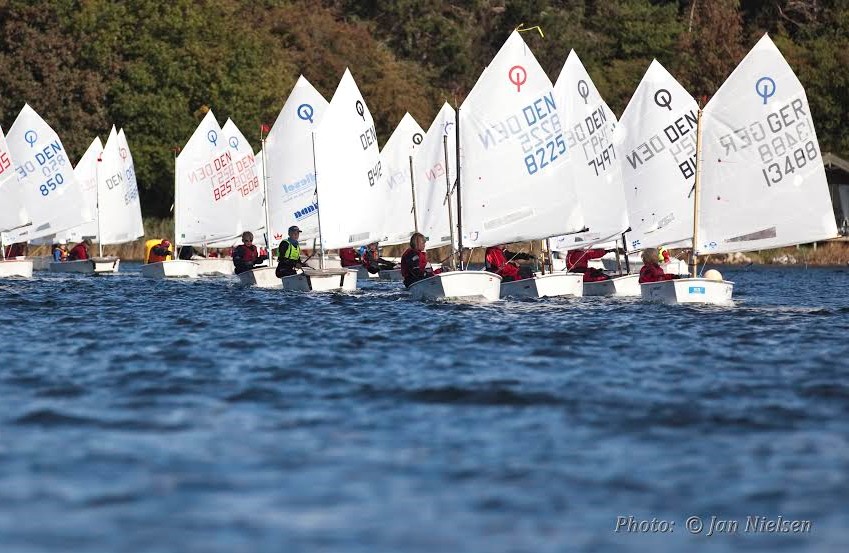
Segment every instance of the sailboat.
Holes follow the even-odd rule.
[[[554,96],[563,119],[564,137],[571,152],[571,165],[580,203],[588,231],[559,236],[550,239],[550,249],[561,252],[596,247],[615,247],[617,241],[629,227],[619,156],[613,140],[617,119],[601,96],[577,54],[571,50],[554,86]],[[637,274],[623,275],[608,280],[583,283],[583,296],[640,296]]]
[[[180,245],[199,246],[221,240],[236,238],[239,233],[229,219],[235,210],[233,200],[238,193],[230,177],[232,159],[228,152],[228,146],[213,112],[209,110],[179,154],[175,156],[175,187],[174,218],[175,228],[174,253],[178,252]],[[193,260],[168,259],[170,260],[142,265],[142,276],[153,278],[180,277],[195,278],[199,273],[199,264]]]
[[[699,115],[692,235],[695,255],[710,255],[775,248],[830,239],[838,236],[826,179],[825,171],[808,101],[803,86],[770,38],[765,34],[733,72]],[[716,270],[705,272],[705,278],[698,277],[695,259],[691,278],[642,285],[643,298],[666,303],[729,304],[732,298],[733,282],[724,281]]]
[[[693,203],[693,190],[695,179],[696,132],[698,105],[692,97],[659,62],[653,60],[624,111],[614,132],[614,147],[620,161],[630,229],[623,237],[626,255],[646,248],[667,247],[690,247],[692,243]],[[686,267],[676,261],[670,266],[663,266],[665,271],[676,274]],[[633,269],[640,265],[630,260]]]
[[[312,141],[312,135],[328,106],[327,101],[304,77],[300,76],[268,134],[262,142],[262,157],[263,184],[266,196],[269,254],[287,237],[288,227],[295,225],[302,229],[301,242],[306,244],[318,239],[318,205],[315,199],[315,186],[316,180]],[[276,267],[271,266],[252,270],[238,275],[243,284],[264,287],[282,287],[282,280],[275,275]]]
[[[103,245],[128,243],[135,240],[143,235],[140,206],[134,170],[126,141],[121,141],[122,134],[112,126],[105,146],[101,146],[99,138],[94,140],[75,168],[75,173],[85,188],[93,192],[94,200],[95,221],[56,236],[56,241],[80,240],[84,237],[93,237],[98,243],[99,255],[87,260],[50,263],[51,272],[71,272],[87,274],[109,274],[117,272],[120,260],[116,257],[103,257]],[[93,181],[93,187],[85,184]]]
[[[4,232],[1,239],[5,243],[24,242],[52,235],[92,220],[93,215],[87,205],[80,185],[74,174],[68,155],[57,133],[26,103],[6,136],[10,159],[16,170],[20,188],[20,209],[16,214],[18,221],[25,220],[25,224]]]
[[[14,277],[31,278],[33,269],[33,261],[28,259],[5,259],[4,232],[26,226],[28,222],[26,212],[22,208],[23,202],[24,188],[18,180],[15,167],[4,134],[0,128],[0,278]]]
[[[303,291],[348,291],[356,289],[356,272],[344,269],[329,269],[325,267],[325,250],[358,246],[381,240],[377,228],[379,224],[367,210],[359,209],[359,205],[374,205],[372,200],[379,199],[380,184],[385,177],[382,167],[373,119],[350,72],[347,67],[316,129],[312,133],[315,179],[315,202],[320,208],[316,214],[320,252],[318,270],[305,268],[302,274],[283,277],[283,289]]]
[[[585,227],[569,162],[572,155],[563,132],[561,113],[555,100],[551,82],[518,32],[514,31],[465,99],[459,111],[461,161],[460,165],[462,210],[458,208],[466,231],[460,236],[467,245],[482,247],[547,238],[581,230]],[[526,279],[500,283],[500,297],[582,296],[583,275],[560,272],[551,272]]]
[[[418,224],[415,209],[415,187],[413,169],[413,157],[416,147],[424,140],[424,131],[409,113],[405,113],[395,130],[385,144],[380,153],[382,168],[386,175],[381,184],[384,198],[378,206],[382,205],[383,221],[381,227],[384,237],[382,241],[383,245],[395,245],[408,243],[413,231],[418,232]],[[403,281],[400,269],[388,269],[379,271],[379,275],[371,275],[363,266],[358,271],[358,278],[365,279],[377,276],[382,280],[395,281]]]

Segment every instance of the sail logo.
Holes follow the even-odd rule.
[[[670,111],[672,111],[671,102],[671,94],[668,90],[664,89],[658,89],[654,96],[654,100],[656,104],[660,107],[666,108]]]
[[[299,105],[297,109],[297,115],[301,120],[308,121],[313,124],[314,109],[313,106],[307,103]]]
[[[288,196],[293,195],[303,190],[315,188],[315,174],[311,172],[302,178],[290,183],[284,183],[282,186],[284,195]]]
[[[776,84],[774,80],[767,76],[763,76],[756,83],[756,94],[763,99],[763,104],[766,105],[769,98],[776,94]]]
[[[583,99],[586,106],[588,103],[589,89],[588,85],[586,81],[582,79],[578,81],[577,86],[578,93]]]
[[[318,206],[316,202],[312,202],[312,203],[305,207],[294,212],[293,214],[296,221],[300,221],[315,214],[318,210]]]
[[[527,82],[527,72],[525,68],[521,65],[517,65],[510,68],[508,72],[508,77],[509,81],[517,87],[517,92],[521,92],[521,86]]]

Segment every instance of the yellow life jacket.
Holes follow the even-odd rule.
[[[169,255],[163,258],[159,256],[154,255],[155,259],[153,260],[150,259],[152,249],[157,246],[161,243],[163,239],[151,239],[145,241],[145,250],[144,263],[149,263],[161,261],[171,260],[173,256]]]
[[[294,245],[288,239],[283,241],[280,245],[278,254],[280,258],[284,258],[296,262],[300,261],[300,250],[299,246]],[[284,244],[289,245],[284,251]]]

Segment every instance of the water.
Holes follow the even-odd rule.
[[[395,285],[374,283],[353,295],[312,295],[240,288],[225,279],[158,282],[144,280],[129,263],[121,275],[99,278],[42,274],[30,281],[0,282],[0,549],[5,552],[328,551],[365,552],[758,551],[846,551],[849,489],[848,271],[844,269],[724,269],[726,277],[736,281],[734,308],[673,307],[599,298],[499,302],[491,306],[411,302]],[[747,515],[812,521],[809,534],[744,533]],[[617,516],[674,521],[670,533],[615,533]],[[711,515],[741,522],[736,534],[705,536]],[[703,535],[688,534],[684,520],[693,515],[704,518]]]

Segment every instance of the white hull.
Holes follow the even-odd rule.
[[[190,260],[198,265],[197,275],[204,276],[225,276],[234,275],[235,271],[232,259],[222,258],[200,258]]]
[[[641,284],[641,295],[644,300],[669,304],[699,304],[728,305],[732,304],[733,282],[725,281],[717,281],[700,278],[685,278],[674,280]]]
[[[412,284],[409,289],[412,298],[420,300],[455,299],[482,301],[497,301],[500,297],[501,277],[492,273],[484,271],[451,271],[430,277]]]
[[[251,286],[255,286],[263,288],[281,288],[282,284],[281,279],[276,276],[276,267],[260,267],[237,275],[242,285]]]
[[[33,270],[33,263],[31,260],[23,259],[10,259],[6,260],[0,261],[0,278],[18,277],[23,278],[31,278]]]
[[[531,298],[564,296],[581,297],[583,293],[583,274],[557,272],[543,275],[536,275],[531,278],[509,282],[502,282],[500,288],[500,297],[516,297]]]
[[[641,296],[641,290],[638,274],[632,274],[612,278],[606,281],[590,282],[584,282],[584,296],[605,296],[628,297],[637,297]]]
[[[282,278],[282,286],[285,290],[307,292],[323,292],[346,291],[353,291],[357,289],[357,274],[354,270],[336,269],[314,270],[307,269],[303,273]]]
[[[60,262],[52,262],[49,267],[50,272],[59,273],[100,274],[118,273],[120,259],[116,257],[94,257],[87,260],[80,260]]]
[[[141,270],[142,276],[155,279],[172,278],[196,278],[198,275],[198,264],[193,261],[183,260],[168,260],[170,261],[159,262],[142,265]]]
[[[379,271],[379,279],[382,281],[401,282],[403,281],[403,277],[400,269],[389,269]]]

